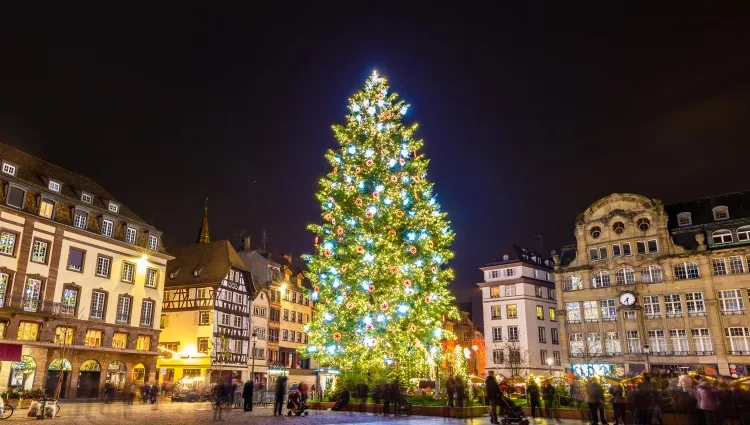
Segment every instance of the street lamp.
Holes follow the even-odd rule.
[[[547,363],[549,366],[549,372],[550,378],[552,375],[552,369],[553,359],[548,357],[547,359]]]
[[[649,350],[650,348],[648,344],[644,344],[643,346],[643,350],[645,354],[645,364],[646,372],[648,372],[650,368],[649,361]]]
[[[253,344],[252,349],[252,356],[251,375],[251,379],[254,383],[254,368],[256,351],[257,335],[258,337],[257,330],[254,330],[252,334],[252,340]]]

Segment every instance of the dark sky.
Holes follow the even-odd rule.
[[[257,240],[265,227],[271,250],[301,253],[310,249],[313,238],[304,226],[320,217],[313,195],[319,178],[330,169],[322,154],[336,144],[329,125],[343,122],[348,96],[360,88],[373,67],[389,78],[392,89],[413,105],[407,118],[419,121],[436,189],[457,233],[454,292],[465,300],[482,276],[477,270],[509,242],[532,247],[536,235],[544,235],[544,251],[572,242],[573,218],[593,201],[612,192],[631,191],[673,202],[750,188],[747,162],[750,157],[750,47],[746,10],[688,10],[685,5],[657,10],[558,9],[538,3],[531,9],[410,10],[377,2],[350,2],[350,8],[317,7],[305,11],[287,3],[287,14],[258,8],[158,7],[123,9],[104,8],[72,9],[69,2],[52,10],[40,3],[19,2],[25,10],[4,4],[0,9],[0,140],[95,179],[145,219],[164,231],[167,247],[195,241],[205,196],[209,198],[211,237],[236,239],[243,228]]]

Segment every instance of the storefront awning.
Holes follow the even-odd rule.
[[[0,361],[20,361],[22,357],[22,350],[23,346],[14,344],[0,344]]]

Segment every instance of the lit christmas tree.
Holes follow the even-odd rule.
[[[341,146],[338,151],[329,150],[326,156],[332,167],[330,173],[320,180],[320,189],[316,196],[322,206],[322,223],[308,226],[315,234],[316,252],[306,257],[317,314],[309,324],[310,344],[306,351],[324,365],[339,367],[342,371],[357,370],[376,372],[390,366],[403,379],[416,376],[426,376],[430,367],[441,359],[441,340],[454,337],[442,328],[442,317],[458,318],[447,284],[453,279],[453,272],[444,266],[453,256],[449,248],[454,236],[431,183],[426,179],[428,162],[419,151],[424,142],[413,137],[418,125],[405,125],[401,120],[410,107],[390,92],[385,80],[374,71],[364,88],[351,97],[345,126],[333,125],[334,134]]]

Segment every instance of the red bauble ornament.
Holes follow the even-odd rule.
[[[433,266],[431,269],[432,273],[437,273],[438,270],[437,267]]]
[[[346,308],[349,310],[353,309],[354,308],[354,304],[350,302],[346,304]]]
[[[336,220],[337,219],[333,218],[332,217],[331,222],[334,226],[336,224]]]
[[[361,168],[360,167],[356,167],[354,172],[356,173],[354,174],[360,174],[361,170]]]
[[[327,250],[324,251],[324,256],[327,257],[331,257],[332,255],[332,251],[327,249]]]
[[[316,285],[314,288],[315,293],[316,292],[319,292],[320,290],[319,286]]]
[[[396,215],[400,218],[402,218],[404,216],[404,212],[400,210],[396,212]]]
[[[396,234],[395,230],[391,229],[388,231],[388,235],[392,237],[396,236]]]
[[[338,171],[338,167],[334,167],[333,169],[333,173],[336,174],[337,174]]]
[[[341,334],[337,332],[333,334],[333,338],[335,341],[339,341],[341,338]]]
[[[369,330],[367,331],[374,329],[374,325],[370,324],[367,324],[366,326],[366,330]]]
[[[410,323],[409,330],[412,331],[416,331],[416,326],[412,323],[411,325]]]
[[[421,181],[421,177],[419,176],[415,176],[414,175],[413,180],[418,183]]]
[[[392,352],[391,351],[388,355],[388,357],[392,359],[393,358],[395,357],[395,354]]]
[[[388,309],[388,304],[387,302],[383,302],[380,306],[380,309],[384,311]]]
[[[356,252],[362,254],[360,253],[364,253],[365,250],[363,246],[359,246],[356,248]]]
[[[371,293],[375,292],[375,288],[376,289],[373,285],[371,285],[368,287],[368,291]]]
[[[394,175],[393,174],[390,178],[390,179],[392,183],[396,183],[398,181],[398,177]]]
[[[372,193],[372,195],[375,199],[379,199],[380,197],[380,193],[376,191]]]
[[[402,158],[399,159],[399,164],[402,166],[406,165],[405,164],[405,160]]]
[[[353,186],[349,186],[345,189],[348,191],[353,191],[354,189],[354,187]]]
[[[345,264],[341,266],[341,270],[342,272],[346,272],[348,268],[349,267]]]
[[[425,296],[424,300],[426,304],[427,303],[430,303],[431,301],[431,300],[430,296]]]
[[[417,252],[418,251],[416,246],[410,246],[409,248],[409,252],[412,254],[416,254]]]
[[[332,214],[330,213],[328,213],[324,215],[324,219],[328,221],[330,221],[332,217]]]
[[[363,202],[361,198],[356,198],[355,201],[355,205],[360,206],[362,205],[362,201]]]
[[[314,240],[314,244],[317,245],[319,244],[319,236],[315,236]]]
[[[381,149],[381,154],[382,156],[386,156],[388,154],[388,150],[386,149]]]
[[[367,211],[365,215],[365,217],[369,219],[370,218],[372,218],[373,214],[369,211]]]
[[[379,100],[384,98],[384,95],[382,93],[378,93],[376,96]]]
[[[391,266],[390,268],[390,272],[393,274],[397,273],[398,271],[398,267],[396,266]]]
[[[365,163],[368,167],[372,167],[374,163],[375,162],[371,159],[368,159]]]
[[[405,287],[409,287],[413,284],[412,283],[411,281],[407,279],[407,280],[404,281],[404,283]]]
[[[344,229],[340,227],[337,230],[337,234],[340,236],[344,234]]]

